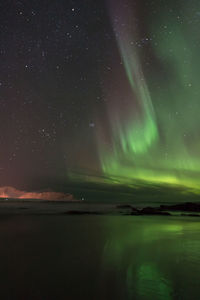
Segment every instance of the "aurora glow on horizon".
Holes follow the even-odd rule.
[[[199,36],[194,24],[189,26],[185,23],[176,22],[174,14],[160,16],[160,20],[153,20],[151,29],[154,36],[159,37],[159,43],[155,45],[152,41],[150,41],[157,59],[160,64],[161,74],[154,74],[154,78],[144,76],[137,46],[137,31],[134,22],[134,15],[130,13],[134,11],[130,5],[123,5],[123,1],[111,1],[111,18],[128,85],[123,85],[123,75],[118,70],[118,80],[115,84],[115,90],[109,91],[109,102],[108,111],[110,131],[111,150],[102,145],[102,140],[99,141],[99,153],[101,160],[102,172],[113,181],[117,178],[120,183],[130,184],[139,179],[148,182],[165,183],[199,189],[200,169],[200,137],[199,130],[200,126],[199,107],[200,90],[199,85],[200,71],[198,58],[197,43],[199,43]],[[183,7],[188,15],[191,13],[188,7]],[[165,68],[165,75],[162,79],[163,68]],[[119,106],[118,102],[122,101],[123,105]],[[156,79],[158,85],[154,88]],[[163,28],[167,30],[163,34]],[[146,41],[150,42],[147,36]]]
[[[129,2],[110,0],[110,16],[120,56],[119,58],[113,58],[113,71],[105,88],[105,92],[107,96],[106,122],[100,121],[96,136],[98,152],[102,172],[108,182],[112,183],[132,185],[139,180],[145,184],[166,184],[172,186],[181,186],[199,193],[200,189],[199,183],[200,177],[200,124],[199,111],[200,89],[199,80],[200,76],[199,53],[200,40],[197,27],[195,22],[190,22],[190,18],[194,12],[186,2],[179,3],[182,16],[177,16],[173,11],[161,14],[159,19],[151,17],[148,21],[151,39],[147,36],[141,40],[136,20],[137,10]],[[154,54],[154,58],[150,61],[151,71],[148,70],[148,62]],[[116,67],[116,61],[121,59],[121,66]],[[196,1],[196,9],[200,9],[200,4]],[[143,49],[142,44],[148,44],[147,49]]]

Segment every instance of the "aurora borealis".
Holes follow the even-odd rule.
[[[109,91],[110,102],[108,106],[108,111],[110,130],[110,149],[100,145],[101,166],[104,174],[112,179],[126,184],[130,184],[139,179],[150,183],[161,183],[187,187],[199,190],[200,168],[200,161],[199,152],[200,148],[199,135],[200,122],[199,117],[199,98],[200,94],[199,85],[199,38],[198,1],[193,1],[189,5],[183,1],[175,1],[174,8],[169,9],[168,5],[158,8],[159,14],[148,14],[148,35],[138,42],[140,29],[135,18],[137,11],[133,5],[135,1],[128,1],[125,6],[123,1],[116,2],[111,1],[110,13],[118,47],[124,71],[118,68],[118,77],[115,83],[115,88]],[[151,66],[151,70],[145,70],[145,76],[142,68],[147,69],[146,64]],[[141,43],[151,44],[145,50]],[[123,84],[124,76],[123,71],[126,77],[126,85]],[[118,105],[119,98],[124,104]],[[179,8],[180,15],[175,9]]]
[[[172,1],[122,0],[89,1],[85,4],[78,0],[47,2],[34,0],[30,5],[25,1],[18,1],[13,4],[9,1],[1,6],[2,34],[0,38],[1,73],[0,78],[0,115],[1,119],[0,140],[0,172],[1,186],[11,186],[20,190],[35,191],[52,189],[58,192],[73,193],[74,186],[101,184],[106,187],[115,185],[131,188],[142,188],[158,186],[161,188],[170,187],[199,194],[200,164],[200,133],[199,104],[200,90],[199,86],[200,66],[199,54],[200,46],[199,30],[200,22],[200,3],[196,0],[187,1],[179,0]]]
[[[200,260],[200,87],[200,0],[23,0],[0,0],[0,244],[0,299],[39,299],[134,300],[199,300],[200,290],[199,280]]]

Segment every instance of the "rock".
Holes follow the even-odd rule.
[[[137,208],[133,207],[132,208],[132,212],[138,212],[139,210]]]
[[[164,210],[181,211],[185,211],[200,212],[200,204],[198,203],[187,202],[185,203],[178,204],[172,205],[160,205],[160,210]]]
[[[165,216],[169,215],[167,216],[172,215],[168,212],[163,212],[161,211],[157,208],[150,207],[146,207],[139,211],[139,214],[144,215],[167,215]]]

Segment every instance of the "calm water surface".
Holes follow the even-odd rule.
[[[18,216],[14,217],[1,217],[0,224],[0,264],[1,268],[0,277],[0,299],[65,299],[69,300],[78,299],[96,300],[117,299],[155,300],[160,299],[185,299],[189,300],[200,299],[200,226],[199,219],[193,218],[157,217],[144,216],[140,217],[118,216]]]

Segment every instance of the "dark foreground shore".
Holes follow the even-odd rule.
[[[165,205],[163,204],[155,206],[138,206],[127,204],[111,204],[89,203],[82,201],[71,202],[67,201],[50,201],[30,200],[8,199],[2,199],[0,202],[0,215],[14,214],[15,215],[49,215],[53,214],[60,215],[103,215],[128,215],[133,216],[152,215],[171,216],[175,215],[177,216],[181,216],[200,217],[200,203],[196,203],[188,202],[170,205]]]

